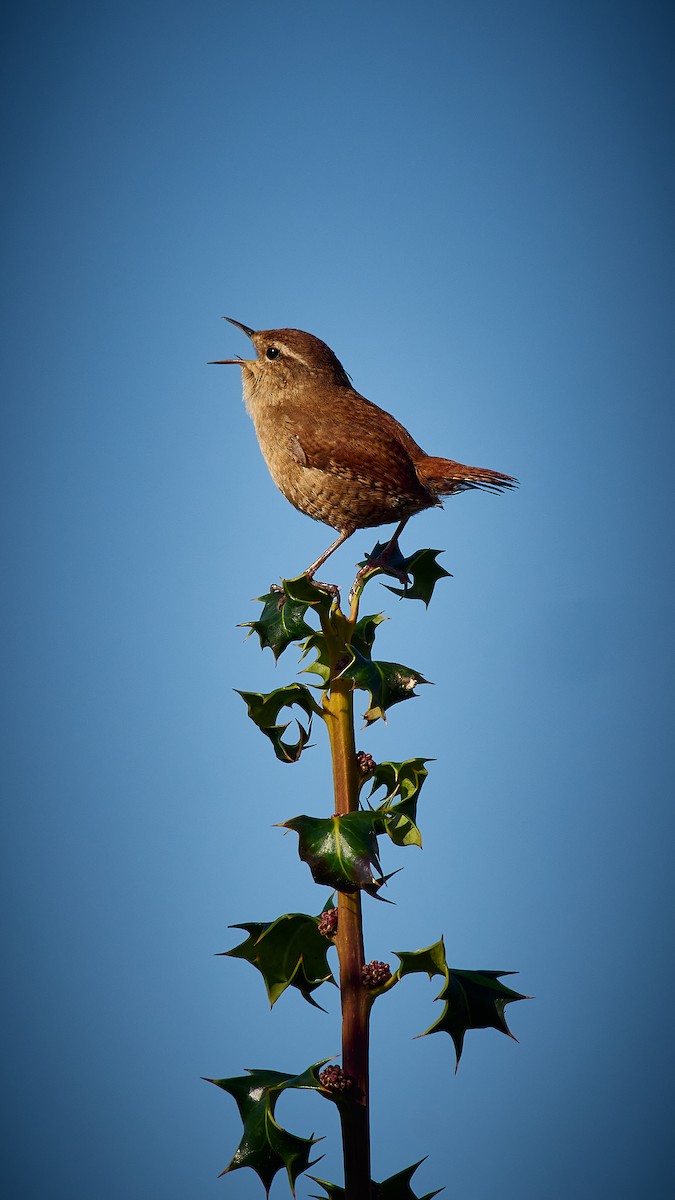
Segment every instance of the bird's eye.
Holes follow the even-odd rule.
[[[266,352],[266,356],[269,360],[273,360],[278,358],[280,354],[280,349],[274,346],[269,346]]]

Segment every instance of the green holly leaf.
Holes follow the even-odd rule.
[[[504,1015],[504,1006],[515,1001],[530,998],[511,989],[499,982],[501,977],[513,973],[502,971],[470,971],[449,969],[447,981],[437,999],[445,1001],[442,1015],[422,1036],[439,1032],[447,1032],[451,1037],[455,1047],[457,1068],[462,1052],[465,1033],[469,1029],[494,1028],[517,1041],[507,1025]]]
[[[316,674],[320,676],[324,686],[327,686],[330,680],[330,659],[328,647],[324,634],[320,631],[314,631],[306,640],[303,645],[301,658],[305,658],[311,651],[316,651],[316,657],[307,667],[303,668],[303,672]]]
[[[312,631],[303,644],[302,653],[303,658],[313,651],[316,652],[316,657],[308,667],[304,668],[305,672],[318,674],[322,680],[324,686],[329,685],[331,672],[329,648],[323,631]],[[345,665],[350,665],[352,646],[366,658],[370,658],[370,653],[374,640],[377,626],[386,619],[381,613],[360,618],[353,631],[350,645],[346,647],[349,657],[345,661]]]
[[[277,1090],[299,1089],[306,1090],[315,1090],[321,1094],[325,1099],[333,1099],[330,1093],[326,1091],[319,1077],[319,1073],[324,1066],[331,1061],[330,1057],[313,1064],[300,1074],[288,1078],[284,1084],[278,1085]]]
[[[395,952],[400,964],[396,973],[400,979],[406,975],[416,973],[427,973],[430,979],[437,975],[447,978],[448,971],[443,938],[430,946],[414,952]]]
[[[403,560],[403,570],[408,574],[413,576],[413,585],[400,588],[385,585],[388,590],[402,598],[411,600],[416,599],[423,601],[428,608],[436,583],[445,577],[453,576],[436,562],[437,556],[443,551],[428,549],[424,549],[415,552],[409,557]]]
[[[407,558],[403,556],[397,543],[392,547],[387,543],[378,542],[365,560],[359,564],[364,569],[371,562],[375,564],[368,572],[367,580],[382,574],[394,576],[404,584],[403,588],[396,588],[389,585],[384,585],[392,592],[402,598],[422,600],[428,608],[436,583],[442,578],[452,576],[435,561],[442,551],[430,549],[417,550]],[[386,559],[378,562],[386,549]],[[412,587],[408,578],[413,575]]]
[[[308,689],[299,683],[293,683],[268,694],[261,694],[239,691],[238,693],[247,705],[249,716],[273,744],[275,755],[280,761],[290,763],[298,760],[309,739],[313,714],[318,711],[317,707]],[[282,708],[294,706],[300,707],[309,719],[307,729],[297,720],[299,737],[297,742],[284,741],[282,736],[291,723],[277,724],[277,719]]]
[[[417,1200],[411,1188],[411,1180],[414,1173],[425,1159],[424,1158],[379,1184],[374,1185],[380,1190],[375,1193],[375,1200]],[[445,1188],[440,1188],[426,1194],[418,1200],[431,1200]]]
[[[377,542],[366,558],[359,563],[360,569],[368,568],[366,577],[367,581],[381,574],[392,576],[402,581],[407,580],[406,560],[402,553],[397,539],[393,545],[389,542]],[[386,550],[386,558],[382,558]]]
[[[243,623],[243,627],[248,627],[250,631],[249,636],[253,633],[257,633],[262,648],[270,647],[276,661],[291,642],[302,640],[313,632],[312,628],[304,619],[309,604],[290,599],[285,592],[274,591],[257,598],[264,603],[261,618],[257,621]]]
[[[374,895],[385,881],[380,866],[375,828],[378,818],[374,812],[357,812],[324,819],[302,815],[283,823],[283,827],[293,830],[299,835],[299,856],[309,867],[315,882],[346,893],[364,890]]]
[[[242,623],[251,633],[257,633],[262,648],[271,647],[276,661],[290,644],[308,638],[316,631],[305,621],[306,610],[311,609],[327,617],[331,609],[332,597],[325,590],[318,587],[304,575],[295,579],[282,581],[282,588],[273,590],[258,599],[263,602],[263,610],[258,621]]]
[[[498,981],[503,977],[514,972],[496,971],[469,971],[451,968],[447,964],[443,939],[417,952],[396,952],[400,964],[396,974],[398,979],[413,973],[427,973],[430,979],[438,974],[444,978],[443,988],[436,999],[444,1001],[444,1009],[437,1021],[419,1037],[438,1032],[447,1032],[455,1045],[457,1069],[462,1052],[465,1033],[468,1029],[494,1028],[516,1040],[507,1025],[504,1015],[504,1006],[517,1000],[530,998],[512,990]]]
[[[383,762],[376,765],[372,777],[371,798],[375,792],[384,786],[386,790],[385,798],[374,810],[383,816],[383,829],[398,846],[416,845],[421,847],[422,841],[421,834],[417,826],[417,801],[424,782],[428,774],[424,764],[429,760],[414,758],[401,763]]]
[[[370,657],[375,638],[377,627],[382,623],[388,619],[382,613],[362,616],[354,628],[350,644],[358,650],[366,657]]]
[[[320,1007],[310,994],[326,982],[336,983],[327,961],[327,954],[332,944],[318,932],[318,918],[304,914],[294,913],[284,915],[269,923],[252,922],[234,925],[230,928],[245,930],[248,936],[243,943],[223,953],[227,956],[246,960],[259,970],[263,976],[271,1007],[289,986],[296,988],[310,1004]]]
[[[259,1176],[268,1196],[273,1179],[279,1170],[286,1169],[291,1192],[295,1196],[295,1180],[319,1159],[309,1160],[312,1146],[320,1139],[298,1137],[283,1129],[274,1118],[274,1110],[279,1094],[288,1083],[297,1077],[270,1070],[250,1070],[246,1076],[223,1079],[211,1079],[207,1080],[232,1095],[238,1106],[244,1129],[241,1141],[232,1159],[221,1175],[249,1166]]]
[[[346,1194],[344,1188],[312,1176],[308,1176],[320,1186],[325,1189],[325,1195],[319,1196],[313,1193],[311,1194],[312,1200],[344,1200]],[[373,1185],[371,1181],[371,1190]]]
[[[421,674],[400,664],[373,660],[363,654],[352,644],[351,651],[354,660],[341,673],[341,677],[352,680],[355,687],[365,690],[370,694],[370,704],[364,716],[367,725],[379,719],[386,721],[386,711],[394,705],[415,696],[415,686],[429,683]]]
[[[371,1180],[371,1200],[430,1200],[441,1192],[443,1188],[427,1193],[424,1197],[417,1198],[411,1187],[411,1180],[414,1173],[425,1159],[423,1159],[384,1181],[380,1183]],[[325,1189],[326,1196],[322,1197],[315,1196],[313,1200],[345,1200],[345,1189],[339,1186],[311,1176],[309,1177]]]
[[[333,603],[333,594],[327,588],[319,586],[312,580],[308,579],[306,575],[302,575],[293,579],[282,581],[284,592],[291,601],[303,604],[326,617],[330,614]]]

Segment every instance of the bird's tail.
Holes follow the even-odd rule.
[[[420,481],[431,491],[440,496],[447,495],[470,489],[477,489],[496,493],[518,486],[518,481],[513,477],[491,470],[469,466],[440,457],[427,456],[415,462],[415,468]]]

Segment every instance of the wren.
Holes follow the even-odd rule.
[[[427,455],[394,417],[359,394],[333,351],[319,338],[297,329],[254,330],[231,318],[224,318],[247,334],[257,351],[257,358],[220,360],[211,365],[236,365],[241,368],[245,406],[253,421],[260,448],[274,482],[289,502],[303,513],[335,529],[339,535],[304,573],[310,579],[326,559],[357,530],[397,522],[396,530],[380,556],[368,564],[385,566],[407,521],[412,515],[442,503],[440,498],[473,488],[497,493],[517,485],[515,478],[492,470],[464,465],[449,459]]]

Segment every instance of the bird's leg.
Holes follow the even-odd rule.
[[[314,580],[314,575],[316,571],[340,545],[344,543],[351,534],[343,531],[339,536],[320,557],[305,570],[301,574],[316,585],[315,586],[327,592],[339,605],[340,601],[340,595],[338,587],[334,584],[325,583]],[[276,592],[283,593],[283,587],[277,584],[273,584],[269,587],[271,592]]]
[[[370,568],[378,567],[385,572],[393,575],[404,584],[408,583],[409,579],[405,569],[397,564],[397,559],[401,564],[404,560],[398,544],[398,539],[409,518],[407,517],[400,522],[389,541],[379,555],[369,559],[367,564]]]
[[[312,580],[316,571],[328,558],[331,554],[345,542],[351,533],[342,532],[338,537],[321,556],[302,573],[309,579]]]
[[[404,584],[410,581],[403,567],[397,566],[397,559],[403,562],[403,558],[398,543],[398,539],[410,517],[405,517],[399,523],[389,541],[381,552],[375,557],[368,557],[363,571],[378,568],[385,572],[393,575]]]
[[[315,572],[318,570],[334,551],[340,547],[348,538],[352,534],[349,532],[341,532],[338,537],[319,558],[306,569],[303,573],[308,579],[313,581],[316,586],[329,593],[339,605],[340,599],[339,590],[335,584],[322,583],[314,579]]]

